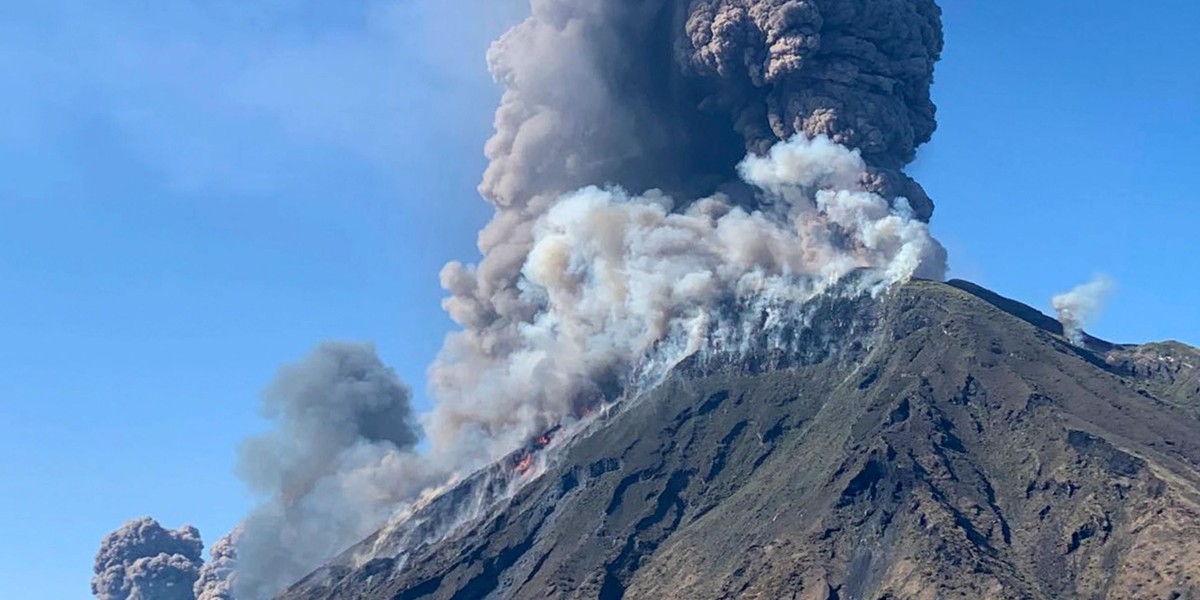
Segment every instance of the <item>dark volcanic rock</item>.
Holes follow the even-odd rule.
[[[360,547],[282,595],[287,599],[546,598],[707,598],[899,599],[1199,598],[1200,587],[1200,421],[1195,417],[1197,352],[1181,345],[1123,347],[1092,340],[1084,350],[1062,340],[1057,324],[1032,309],[968,284],[913,282],[878,300],[847,300],[824,309],[808,334],[813,351],[802,361],[766,352],[750,359],[687,364],[657,389],[573,440],[545,472],[507,500],[492,492],[493,507],[434,544],[420,544],[415,533],[475,489],[493,490],[497,472],[486,473],[413,517],[419,525],[393,532],[415,546],[406,557],[374,556]]]
[[[1200,350],[1174,341],[1133,346],[1114,346],[1108,349],[1104,356],[1107,363],[1117,372],[1145,383],[1148,390],[1165,400],[1200,414]]]

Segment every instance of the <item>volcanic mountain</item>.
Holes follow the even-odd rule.
[[[786,352],[764,345],[733,359],[682,363],[657,387],[598,416],[578,431],[539,440],[510,460],[475,475],[354,548],[282,594],[283,599],[381,600],[506,598],[693,599],[726,598],[794,598],[820,600],[1135,598],[1200,598],[1200,352],[1178,343],[1123,347],[1087,337],[1083,348],[1070,344],[1055,319],[966,282],[914,281],[879,295],[820,299]]]

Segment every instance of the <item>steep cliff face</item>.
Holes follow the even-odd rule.
[[[781,353],[766,347],[737,358],[682,365],[656,389],[600,418],[539,456],[547,464],[530,471],[506,462],[476,476],[422,508],[403,525],[381,532],[280,596],[287,599],[544,598],[809,598],[813,599],[1090,598],[1200,598],[1200,423],[1196,416],[1196,351],[1181,345],[1124,347],[1089,339],[1086,350],[1069,345],[1054,322],[1033,309],[965,283],[913,282],[876,299],[830,300],[813,312],[812,326],[791,332],[796,345]]]

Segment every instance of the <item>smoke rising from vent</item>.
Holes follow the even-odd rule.
[[[1077,346],[1082,346],[1084,342],[1084,328],[1099,314],[1108,298],[1115,289],[1115,282],[1107,276],[1101,275],[1089,282],[1076,287],[1070,291],[1056,296],[1052,300],[1052,306],[1057,311],[1058,319],[1063,326],[1065,335]]]
[[[169,531],[151,518],[140,518],[129,522],[104,538],[94,563],[94,576],[92,580],[92,592],[99,600],[193,600],[193,587],[201,568],[203,547],[198,529],[188,526]]]
[[[425,455],[414,452],[419,437],[407,390],[365,345],[326,343],[300,364],[284,368],[266,395],[265,412],[277,429],[244,445],[238,472],[263,499],[233,540],[219,543],[195,590],[202,600],[262,600],[367,534],[420,494],[503,456],[548,429],[622,394],[647,363],[669,366],[746,328],[727,321],[729,308],[757,300],[804,303],[862,266],[877,269],[873,290],[914,276],[940,278],[946,270],[946,253],[928,231],[934,204],[903,170],[936,127],[929,89],[942,46],[940,10],[932,0],[531,0],[531,16],[494,43],[487,60],[504,93],[485,152],[490,161],[479,189],[497,212],[478,237],[483,257],[475,266],[451,262],[441,273],[446,310],[462,329],[450,335],[428,373],[436,407],[421,419],[432,445]]]

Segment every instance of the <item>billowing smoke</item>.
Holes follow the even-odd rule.
[[[901,171],[936,128],[929,88],[942,45],[940,10],[932,0],[654,0],[637,3],[588,0],[532,0],[532,16],[506,34],[488,54],[493,74],[506,89],[486,151],[491,160],[480,189],[497,212],[478,240],[484,258],[475,266],[452,263],[442,271],[447,310],[464,331],[451,336],[430,375],[439,401],[429,432],[436,450],[492,456],[501,448],[588,402],[612,394],[628,362],[690,319],[697,318],[723,293],[753,293],[746,279],[836,276],[848,263],[889,264],[900,247],[927,259],[941,250],[920,251],[875,237],[872,223],[895,217],[912,235],[933,211],[927,195]],[[780,164],[786,154],[832,174],[822,179],[781,172],[772,180],[752,175],[750,165]],[[638,274],[668,267],[696,292],[646,284]],[[908,272],[938,273],[939,258]],[[842,198],[861,199],[857,214],[846,213]]]
[[[233,587],[236,580],[237,554],[236,544],[242,532],[240,528],[216,541],[210,549],[210,559],[201,568],[193,589],[196,600],[234,600]]]
[[[246,441],[240,451],[238,474],[262,500],[243,523],[211,547],[211,561],[202,563],[200,533],[190,526],[173,533],[149,519],[134,520],[106,538],[97,557],[93,591],[102,600],[200,600],[265,599],[382,525],[397,506],[434,481],[431,462],[418,460],[412,450],[421,438],[409,390],[367,344],[322,342],[300,363],[284,366],[263,395],[263,415],[275,425],[269,432]]]
[[[932,0],[696,0],[688,3],[683,38],[675,42],[684,75],[699,79],[706,107],[729,115],[749,151],[762,152],[771,144],[799,133],[811,138],[823,135],[840,144],[860,150],[867,165],[860,175],[866,189],[888,197],[905,196],[921,221],[930,219],[934,206],[921,187],[900,170],[915,158],[916,147],[928,141],[936,128],[935,107],[929,96],[934,66],[942,51],[941,11]]]
[[[930,94],[933,67],[942,49],[940,10],[932,0],[650,0],[636,3],[588,0],[532,0],[532,16],[497,42],[488,57],[493,72],[506,90],[496,117],[496,133],[485,148],[491,161],[480,190],[502,211],[480,238],[488,259],[513,263],[510,253],[491,259],[501,245],[522,243],[530,213],[542,213],[554,195],[588,185],[615,183],[635,191],[658,188],[693,196],[734,178],[733,167],[746,151],[759,152],[800,132],[811,138],[821,135],[863,152],[867,187],[886,196],[905,195],[924,221],[933,211],[926,195],[898,171],[915,157],[915,148],[929,139],[936,126]],[[478,270],[482,276],[491,264],[486,258]]]
[[[130,521],[104,538],[94,563],[94,576],[92,580],[92,593],[101,600],[193,600],[193,586],[198,577],[202,562],[202,544],[199,531],[193,527],[185,526],[178,530],[168,530],[151,518],[141,518]]]
[[[500,452],[613,393],[606,385],[622,384],[639,359],[667,346],[680,353],[676,361],[722,336],[708,326],[721,305],[764,295],[787,296],[799,303],[813,297],[850,272],[866,266],[881,269],[888,282],[916,277],[941,278],[945,270],[945,252],[903,199],[893,202],[864,189],[858,176],[865,166],[861,155],[822,136],[812,140],[799,136],[773,146],[765,157],[749,157],[738,166],[743,182],[753,189],[758,210],[747,210],[722,193],[696,201],[680,201],[657,190],[634,195],[619,187],[590,187],[562,196],[532,224],[530,249],[520,266],[517,298],[530,313],[504,339],[505,353],[495,354],[478,345],[481,337],[471,330],[450,337],[443,360],[434,367],[440,402],[430,420],[435,442],[452,453],[471,452],[484,443],[495,442]]]
[[[1065,335],[1077,346],[1082,346],[1084,342],[1084,329],[1092,319],[1098,315],[1115,288],[1114,280],[1101,274],[1089,282],[1078,286],[1068,292],[1055,296],[1052,300],[1052,304],[1058,315],[1058,319],[1063,326]]]
[[[243,480],[265,500],[244,522],[236,540],[238,567],[233,589],[239,599],[263,599],[378,527],[399,501],[406,499],[421,482],[410,454],[420,435],[412,410],[410,391],[377,356],[373,347],[362,344],[325,342],[300,363],[283,367],[263,396],[263,414],[275,424],[273,431],[247,441],[241,450],[238,471]]]
[[[914,276],[940,279],[946,268],[945,252],[928,231],[934,204],[903,170],[936,127],[929,86],[942,48],[940,9],[929,0],[531,0],[532,15],[495,42],[487,60],[504,93],[485,152],[490,161],[479,190],[496,212],[478,238],[483,257],[476,265],[448,264],[441,273],[446,309],[462,330],[450,335],[429,373],[436,408],[421,419],[432,443],[428,453],[416,454],[417,430],[407,390],[366,345],[324,344],[301,364],[285,368],[266,396],[266,413],[278,428],[244,447],[238,471],[264,501],[206,567],[195,590],[203,600],[262,600],[368,533],[427,491],[500,457],[543,432],[629,390],[650,364],[668,367],[694,353],[725,344],[747,325],[729,321],[729,306],[803,304],[862,266],[875,268],[871,292]]]

